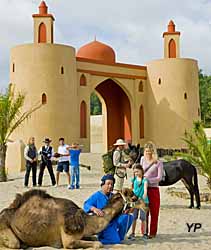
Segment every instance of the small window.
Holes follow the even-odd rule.
[[[80,78],[80,86],[86,86],[87,82],[86,83],[86,78],[84,74],[82,74]]]
[[[187,98],[187,93],[185,91],[184,96],[185,101]]]
[[[15,72],[15,63],[13,63],[12,66],[12,72]]]
[[[42,103],[43,105],[47,103],[47,97],[45,93],[43,93],[42,96]]]
[[[64,67],[62,65],[61,70],[61,74],[64,74]]]
[[[161,82],[161,78],[158,79],[158,83],[160,86]]]
[[[143,92],[143,81],[140,81],[139,84],[139,92]]]

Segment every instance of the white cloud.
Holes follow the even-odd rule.
[[[162,0],[114,0],[101,1],[97,0],[46,0],[50,13],[53,13],[56,19],[55,24],[55,41],[58,43],[68,44],[78,48],[84,44],[93,40],[96,34],[97,39],[112,46],[116,52],[117,60],[126,63],[143,64],[148,61],[163,57],[163,44],[162,33],[167,30],[167,25],[170,19],[174,20],[176,25],[176,29],[181,31],[181,56],[198,59],[199,67],[203,69],[205,73],[211,74],[210,57],[211,59],[211,18],[210,13],[211,5],[211,1],[203,0],[180,0],[176,1]],[[38,12],[38,7],[41,0],[1,0],[0,18],[1,30],[0,55],[0,86],[6,85],[9,80],[9,51],[12,46],[33,41],[33,21],[31,15]]]

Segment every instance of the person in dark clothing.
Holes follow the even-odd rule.
[[[24,157],[26,161],[26,172],[25,176],[24,185],[26,187],[28,187],[29,178],[31,170],[32,168],[32,179],[33,187],[37,186],[36,185],[36,181],[37,163],[37,157],[38,155],[37,150],[35,144],[35,139],[34,137],[30,137],[27,145],[24,150]]]
[[[45,140],[43,141],[45,144],[45,146],[42,146],[39,151],[39,154],[41,154],[40,173],[39,171],[38,184],[40,186],[42,186],[42,181],[45,168],[47,166],[48,171],[50,175],[51,180],[53,187],[56,183],[56,182],[52,166],[52,158],[54,154],[54,150],[53,149],[50,145],[51,140],[49,138],[45,138]]]

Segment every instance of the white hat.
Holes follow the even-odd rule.
[[[123,139],[118,139],[117,138],[116,143],[112,144],[115,146],[126,145],[126,144]]]

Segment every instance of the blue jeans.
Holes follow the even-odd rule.
[[[71,166],[71,187],[75,187],[75,181],[76,183],[76,188],[79,188],[80,186],[80,173],[79,166]]]
[[[125,236],[129,229],[132,224],[133,220],[133,216],[128,214],[122,214],[110,222],[108,226],[101,232],[98,235],[98,240],[103,244],[119,244],[123,239],[124,241]]]

